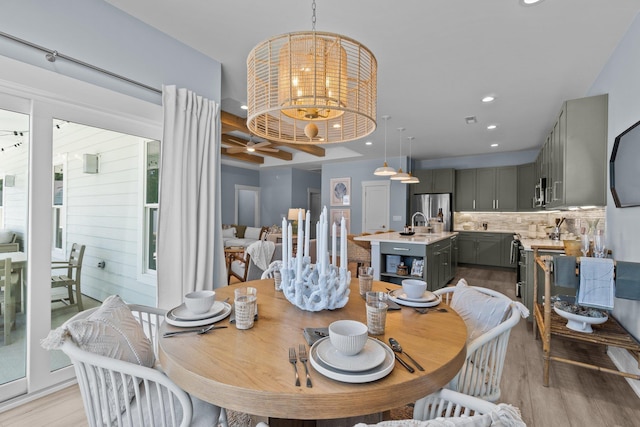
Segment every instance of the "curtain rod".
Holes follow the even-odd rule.
[[[161,90],[117,74],[99,67],[90,64],[58,52],[19,38],[0,31],[0,36],[1,36],[14,41],[47,53],[46,58],[49,62],[55,62],[56,58],[61,58],[66,60],[91,69],[107,75],[135,85],[162,95]]]

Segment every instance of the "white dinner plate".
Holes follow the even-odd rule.
[[[425,291],[421,297],[417,298],[411,298],[407,296],[405,292],[401,289],[397,289],[389,292],[394,292],[394,297],[400,299],[409,301],[422,303],[431,302],[435,301],[438,297],[434,293],[429,291]]]
[[[330,338],[326,337],[318,341],[311,347],[309,360],[314,368],[321,374],[332,379],[348,383],[363,383],[375,381],[388,375],[393,369],[395,365],[394,352],[384,343],[371,338],[368,340],[373,341],[384,349],[385,357],[384,361],[379,365],[369,370],[357,372],[351,372],[333,368],[319,359],[317,350],[319,344]]]
[[[177,320],[182,320],[191,321],[204,319],[216,316],[218,314],[224,310],[225,306],[221,301],[215,301],[209,311],[205,312],[206,313],[195,314],[188,310],[184,303],[179,306],[174,308],[170,312],[173,318]]]
[[[383,347],[378,344],[377,340],[369,339],[366,343],[362,351],[355,355],[351,356],[345,355],[332,345],[330,340],[323,340],[318,344],[317,351],[317,355],[320,361],[333,368],[345,371],[354,372],[358,372],[372,369],[381,364],[385,359],[386,355]]]
[[[389,291],[388,295],[389,299],[401,305],[412,307],[422,308],[433,307],[439,305],[441,301],[441,297],[434,294],[436,296],[436,300],[432,301],[424,302],[417,302],[399,298],[397,295],[398,292],[403,293],[401,289]]]
[[[193,327],[209,325],[213,323],[217,322],[229,316],[232,310],[231,304],[225,302],[221,302],[224,306],[223,310],[216,316],[203,319],[195,320],[181,320],[177,318],[173,315],[172,311],[168,312],[165,318],[166,322],[172,326],[183,327]]]

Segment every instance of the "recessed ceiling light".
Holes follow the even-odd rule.
[[[248,110],[248,106],[243,104],[240,108],[244,110]]]
[[[366,143],[365,141],[365,145],[370,146],[373,144],[371,141],[367,141]]]
[[[465,120],[466,124],[473,124],[477,123],[477,119],[476,116],[467,116],[469,117],[465,117]]]
[[[491,95],[489,95],[484,97],[483,96],[482,101],[483,103],[487,103],[491,102],[495,100],[495,97]]]
[[[500,145],[497,143],[493,143],[489,146],[493,147],[497,147]]]
[[[487,127],[488,130],[493,130],[497,128],[497,125],[493,124],[489,125]]]
[[[544,0],[521,0],[521,5],[526,6],[531,6],[539,3],[543,1]]]

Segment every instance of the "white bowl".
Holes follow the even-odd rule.
[[[193,292],[186,294],[184,298],[184,302],[187,308],[191,313],[196,314],[200,314],[208,312],[211,308],[215,301],[215,295],[216,295],[214,291],[204,290],[206,291],[199,291]]]
[[[591,317],[579,315],[562,310],[554,306],[553,308],[556,313],[560,316],[564,318],[568,321],[566,325],[567,328],[578,332],[589,333],[593,333],[592,325],[596,325],[604,323],[608,320],[608,316],[602,317]]]
[[[351,356],[359,353],[364,347],[368,338],[368,328],[366,324],[352,320],[340,320],[331,323],[329,326],[329,337],[332,345],[339,351],[345,355]]]
[[[424,281],[416,279],[403,279],[402,282],[402,288],[407,297],[415,299],[422,297],[427,287],[427,283]]]

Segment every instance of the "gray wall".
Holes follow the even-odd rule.
[[[233,224],[235,221],[235,186],[240,185],[260,187],[260,173],[255,170],[236,167],[222,164],[221,167],[221,176],[222,224]]]
[[[615,137],[630,126],[640,120],[640,55],[640,17],[637,16],[633,24],[615,51],[590,90],[586,95],[609,94],[608,143],[608,152],[610,157]],[[640,262],[640,207],[616,208],[609,191],[606,209],[607,237],[607,245],[612,249],[615,259],[621,261]],[[628,331],[640,340],[640,301],[616,299],[613,313]]]
[[[263,225],[271,225],[275,224],[280,225],[282,220],[282,215],[286,216],[289,208],[292,207],[293,168],[274,168],[260,171],[261,203],[262,203],[261,218]]]
[[[234,167],[223,165],[222,172],[223,189],[222,193],[223,207],[223,223],[233,223],[233,209],[235,194],[231,191],[235,183],[260,187],[261,211],[261,225],[265,226],[276,225],[281,225],[282,217],[286,216],[290,207],[308,208],[308,188],[321,188],[321,173],[296,169],[287,167],[266,169],[259,171]],[[231,218],[227,222],[225,218]]]
[[[381,160],[366,160],[327,164],[322,166],[322,204],[331,210],[329,193],[330,179],[335,178],[351,177],[351,195],[350,206],[346,207],[350,209],[351,234],[358,234],[362,232],[362,182],[379,180],[386,181],[390,178],[375,176],[373,173],[376,168],[383,165]],[[389,229],[402,230],[406,222],[406,214],[408,186],[397,181],[391,181],[390,194],[390,209],[389,216],[390,220]],[[407,159],[403,157],[402,162],[402,167],[406,172]],[[392,162],[391,166],[397,168],[397,162]],[[394,221],[394,216],[402,219]]]
[[[159,89],[164,84],[188,88],[207,98],[221,102],[221,64],[216,61],[149,26],[101,0],[2,0],[0,19],[1,31],[96,66]],[[160,95],[61,59],[53,63],[47,61],[43,52],[0,37],[0,54],[21,61],[159,104],[162,100]]]

